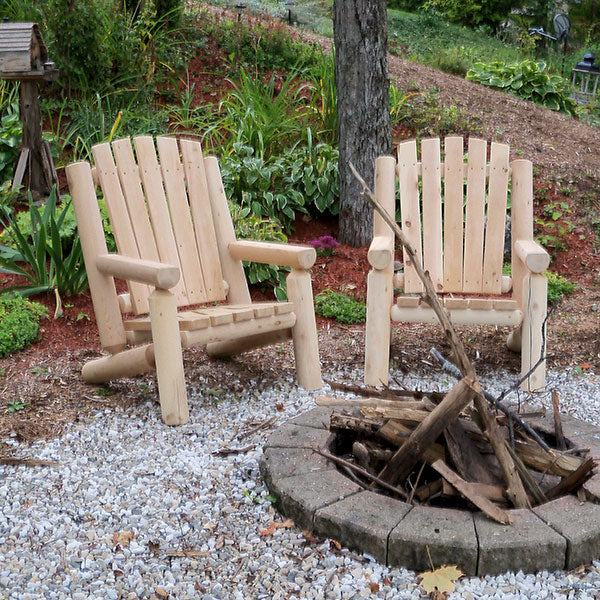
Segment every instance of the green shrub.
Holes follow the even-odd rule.
[[[559,301],[562,296],[571,294],[576,289],[576,284],[570,281],[563,276],[551,271],[547,270],[543,273],[547,277],[548,283],[548,289],[547,298],[549,303],[555,303]],[[503,274],[510,276],[512,271],[510,263],[503,266]]]
[[[56,209],[60,214],[64,213],[64,217],[61,222],[59,229],[59,234],[64,252],[71,248],[77,237],[77,231],[75,213],[69,195],[63,195]],[[109,220],[108,213],[104,200],[99,199],[99,207],[104,229],[107,246],[109,252],[116,252],[116,245],[112,231],[112,227]],[[31,237],[33,232],[32,225],[32,216],[31,211],[22,211],[12,218],[18,229],[26,238]],[[15,249],[18,241],[14,231],[14,227],[10,224],[0,235],[0,243]],[[39,208],[42,210],[46,207],[43,203]]]
[[[253,215],[260,219],[270,219],[275,221],[288,232],[299,213],[322,213],[326,211],[336,215],[338,207],[338,150],[326,144],[299,146],[286,150],[282,155],[265,159],[256,155],[252,147],[241,144],[234,144],[235,154],[221,158],[221,173],[228,198],[243,207],[249,207]]]
[[[315,297],[315,312],[319,315],[328,318],[333,318],[342,323],[363,323],[366,319],[366,305],[341,293],[329,289],[323,291]]]
[[[38,303],[32,302],[17,296],[2,293],[0,297],[0,357],[4,357],[23,349],[38,339],[40,317],[47,317],[47,309]]]
[[[229,206],[237,239],[247,239],[259,241],[287,242],[287,238],[277,223],[254,216],[248,206],[242,207],[230,201]],[[275,265],[243,261],[246,277],[251,284],[260,284],[264,287],[272,287],[277,300],[287,300],[285,276],[288,268]]]
[[[8,82],[0,81],[0,115],[2,115],[0,121],[0,183],[12,179],[15,164],[19,154],[19,147],[22,137],[22,125],[20,119],[20,113],[18,99],[18,86],[9,87]]]
[[[483,25],[491,28],[496,29],[502,21],[508,19],[512,8],[521,4],[513,0],[496,0],[492,2],[483,2],[480,0],[426,0],[424,9],[433,10],[445,18],[449,20],[471,28],[478,27]]]
[[[320,49],[317,45],[313,46],[296,40],[290,35],[281,20],[252,20],[248,23],[226,19],[207,11],[202,11],[198,17],[198,21],[203,23],[203,29],[217,39],[220,47],[234,66],[240,64],[269,69],[291,70],[293,67],[309,65],[313,62]]]
[[[562,275],[547,270],[545,273],[548,279],[548,302],[553,303],[558,302],[562,296],[571,294],[576,289],[576,284],[570,281]]]
[[[570,84],[560,76],[549,74],[545,63],[525,60],[519,63],[507,64],[497,61],[488,63],[478,62],[468,72],[466,78],[492,87],[506,91],[514,95],[547,107],[553,110],[563,112],[576,117],[576,102],[570,98]]]

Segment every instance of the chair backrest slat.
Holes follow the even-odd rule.
[[[113,229],[115,239],[119,253],[132,258],[141,258],[127,206],[109,143],[104,143],[94,146],[92,150],[98,171],[99,180]],[[133,307],[137,313],[148,312],[148,301],[149,289],[147,285],[130,281],[128,285]]]
[[[417,163],[417,145],[415,140],[403,142],[398,146],[397,170],[399,179],[401,221],[403,232],[412,245],[438,291],[446,293],[501,294],[507,206],[508,183],[510,175],[509,148],[506,144],[492,143],[489,165],[487,161],[487,144],[485,140],[470,138],[465,163],[463,138],[456,136],[445,137],[443,162],[439,138],[426,139],[421,142],[421,161]],[[404,257],[404,292],[409,294],[422,293],[423,287],[405,252]]]
[[[444,179],[444,290],[448,292],[461,292],[463,287],[463,263],[464,211],[463,202],[464,194],[463,155],[464,151],[463,138],[453,136],[445,138],[444,146],[445,152]]]
[[[226,195],[223,186],[219,166],[216,157],[210,156],[204,159],[205,170],[219,254],[223,275],[229,286],[228,299],[231,304],[249,304],[251,299],[241,260],[234,259],[229,252],[229,244],[235,241],[235,234]]]
[[[123,193],[130,217],[140,256],[143,260],[160,261],[144,197],[138,166],[135,160],[131,143],[129,139],[121,139],[112,143],[112,148]]]
[[[181,146],[184,170],[188,188],[188,194],[198,248],[202,269],[202,274],[207,297],[210,300],[224,300],[226,296],[223,283],[223,279],[208,188],[201,145],[197,142],[193,142],[189,140],[181,140]]]
[[[483,293],[500,294],[501,289],[503,258],[506,225],[507,197],[509,173],[509,146],[504,144],[492,143],[491,146],[487,217],[485,240],[482,289]]]
[[[134,137],[134,145],[138,162],[140,175],[145,193],[150,219],[159,256],[162,262],[175,265],[181,267],[175,239],[170,223],[170,216],[163,185],[161,170],[156,155],[153,138],[149,136]],[[178,305],[183,306],[189,304],[183,278],[181,278],[173,290]]]
[[[422,204],[423,226],[423,258],[425,270],[429,272],[432,281],[436,290],[443,291],[443,266],[442,233],[441,179],[440,150],[440,138],[423,139],[421,147],[422,157],[422,193],[423,197]]]
[[[202,277],[202,270],[192,222],[190,209],[187,198],[183,169],[179,156],[177,141],[174,137],[157,137],[157,146],[169,207],[170,215],[180,261],[182,279],[184,280],[188,305],[205,302],[207,298]]]
[[[467,199],[466,198],[464,258],[463,291],[467,293],[481,293],[482,285],[483,259],[484,230],[485,222],[486,170],[487,144],[485,140],[469,138],[468,148]]]
[[[421,220],[419,192],[418,187],[417,158],[416,141],[411,141],[399,144],[398,151],[399,183],[400,190],[402,225],[402,230],[408,240],[415,250],[419,261],[422,261]],[[423,286],[406,252],[404,252],[405,293],[419,293],[423,291]]]

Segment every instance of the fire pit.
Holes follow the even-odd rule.
[[[371,555],[382,563],[422,571],[430,568],[428,550],[435,566],[455,563],[465,574],[478,576],[514,571],[535,572],[541,570],[571,569],[600,557],[600,504],[600,474],[593,474],[579,488],[577,495],[567,494],[529,509],[502,509],[512,522],[509,526],[496,522],[461,499],[462,494],[450,495],[450,507],[436,506],[434,495],[422,490],[423,501],[415,502],[416,491],[410,503],[405,499],[383,495],[366,488],[365,483],[341,472],[338,464],[315,451],[324,448],[326,453],[347,452],[353,438],[342,435],[339,428],[330,431],[331,414],[342,412],[345,407],[320,406],[277,428],[267,443],[261,465],[261,473],[281,512],[294,520],[297,526],[337,540],[348,547]],[[568,448],[589,448],[592,456],[600,456],[600,428],[562,414],[561,422]],[[527,420],[537,433],[549,440],[555,433],[554,417],[550,414]],[[576,457],[575,452],[565,456]]]

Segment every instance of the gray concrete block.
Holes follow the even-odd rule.
[[[358,492],[363,489],[336,470],[332,469],[327,471],[321,471],[289,477],[275,482],[271,490],[278,500],[277,505],[285,516],[292,518],[297,526],[302,529],[312,529],[314,515],[317,510]]]
[[[263,479],[268,488],[272,489],[276,482],[284,478],[302,474],[325,470],[331,470],[334,466],[323,457],[309,449],[303,448],[266,448],[260,462],[260,471]]]
[[[548,526],[535,513],[525,509],[517,509],[508,511],[514,521],[512,525],[503,525],[493,521],[481,513],[476,513],[474,519],[479,545],[479,557],[477,575],[498,574],[510,571],[536,572],[542,570],[554,571],[565,567],[567,544],[565,538]]]
[[[308,427],[300,426],[290,423],[286,423],[275,430],[266,443],[264,448],[277,447],[285,447],[289,448],[298,447],[324,447],[330,435],[330,431]]]
[[[444,564],[456,564],[466,575],[475,575],[477,567],[477,539],[473,522],[473,513],[451,509],[417,506],[410,511],[392,531],[389,537],[388,562],[389,566],[401,566],[418,571],[431,570],[427,549],[428,545],[433,563],[436,568]]]
[[[584,482],[583,488],[586,493],[587,498],[592,502],[596,503],[600,502],[600,474],[596,473],[585,483]]]
[[[288,423],[306,427],[311,427],[319,429],[328,429],[331,415],[334,410],[334,407],[328,406],[318,406],[288,421]]]
[[[314,519],[314,528],[317,533],[337,540],[345,546],[371,555],[384,564],[387,558],[388,537],[391,531],[398,523],[413,507],[399,500],[391,498],[369,491],[363,491],[316,511]]]
[[[566,569],[573,569],[583,564],[587,564],[600,557],[600,506],[588,502],[582,503],[574,496],[565,496],[532,509],[541,519],[567,540]]]

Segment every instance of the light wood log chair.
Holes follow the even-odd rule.
[[[375,196],[392,217],[396,210],[396,191],[398,187],[402,230],[416,250],[444,302],[454,324],[485,324],[516,327],[506,341],[511,350],[522,352],[521,376],[527,374],[545,354],[545,320],[547,308],[547,281],[543,273],[550,263],[549,255],[533,238],[533,190],[532,163],[526,159],[509,162],[509,146],[492,142],[488,164],[486,141],[474,138],[468,139],[468,154],[465,161],[463,137],[445,137],[443,159],[439,139],[424,139],[421,144],[421,161],[417,157],[416,140],[399,143],[397,161],[391,156],[378,157],[376,164]],[[435,314],[421,299],[422,284],[405,253],[404,272],[394,274],[394,234],[380,216],[375,214],[374,237],[368,253],[368,259],[372,269],[368,275],[365,380],[368,385],[386,385],[388,380],[391,322],[437,322]],[[502,275],[509,180],[511,185],[512,277]],[[536,391],[545,388],[545,361],[541,361],[522,384],[523,390]],[[394,301],[394,288],[404,290]]]
[[[83,368],[83,379],[91,384],[136,375],[156,368],[163,422],[173,425],[187,422],[189,417],[181,349],[206,344],[209,355],[228,355],[293,338],[298,383],[308,390],[322,386],[310,271],[316,257],[314,248],[236,239],[216,157],[203,157],[200,142],[164,137],[153,138],[145,136],[133,140],[125,139],[93,146],[94,169],[86,162],[74,163],[65,168],[77,220],[101,344],[110,355],[88,362]],[[243,269],[243,260],[293,267],[287,278],[288,302],[252,303]],[[96,180],[102,189],[119,254],[108,254],[95,189]],[[114,277],[126,279],[129,293],[117,295]],[[122,313],[133,313],[135,318],[123,320]],[[208,303],[213,305],[194,309],[184,308]]]

